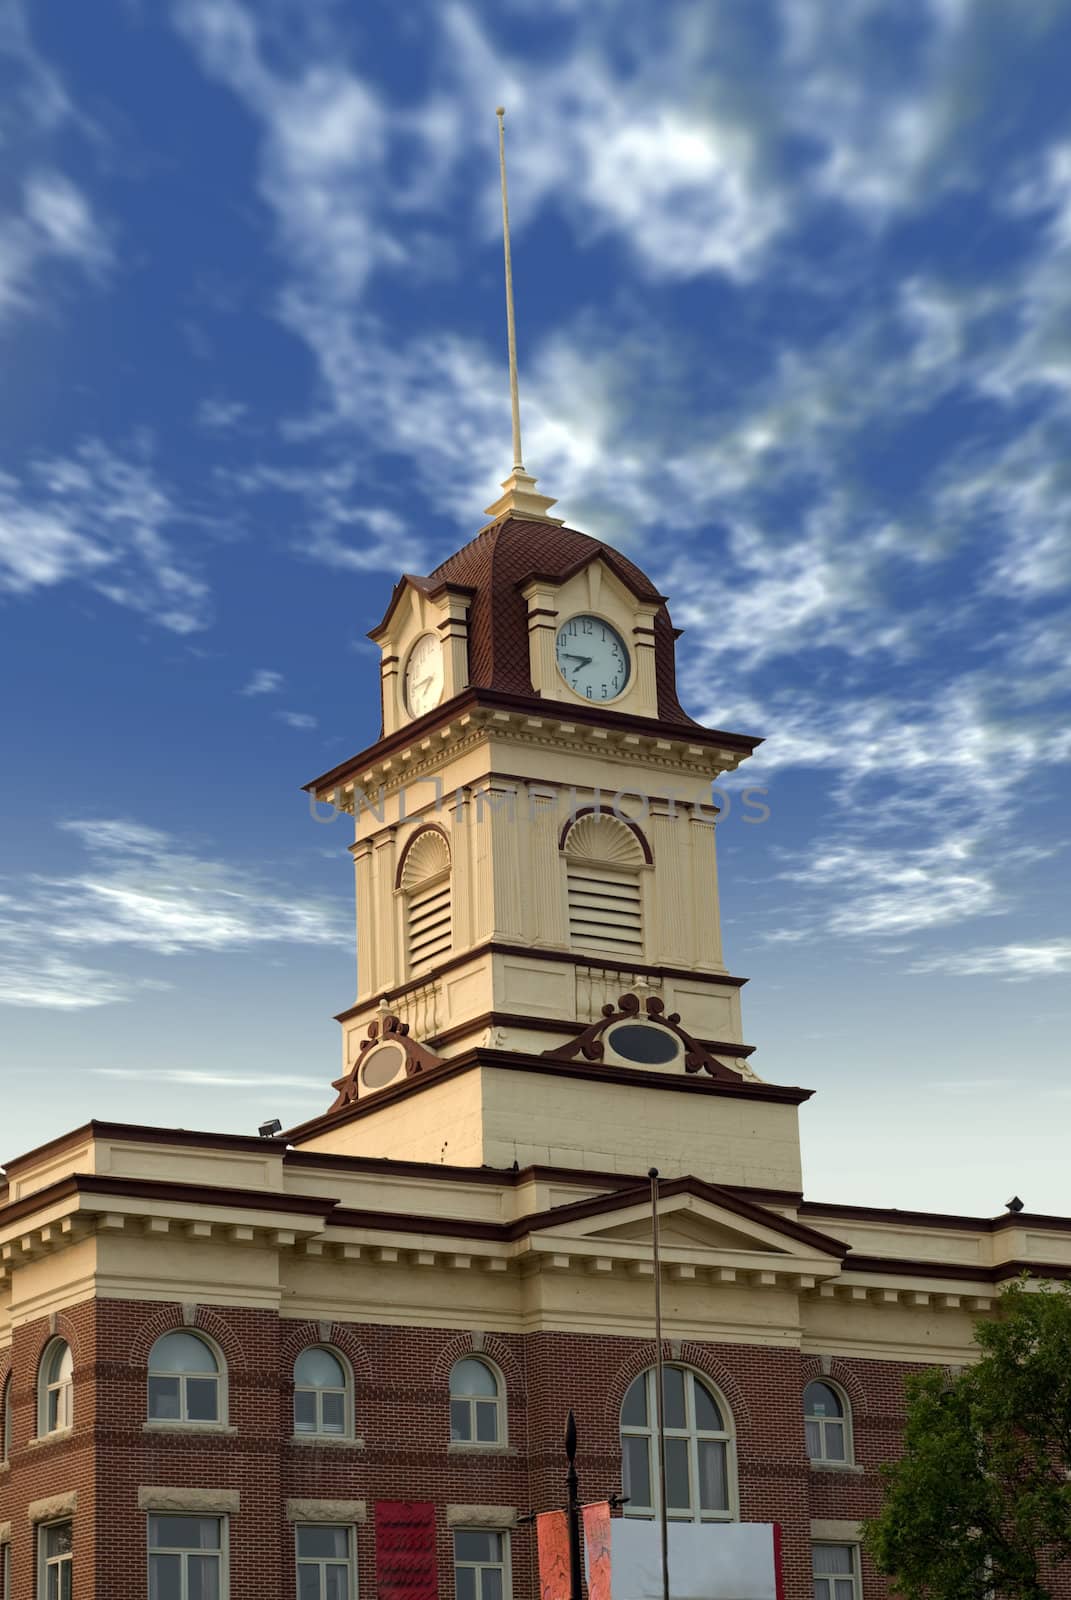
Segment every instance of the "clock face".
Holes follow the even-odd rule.
[[[571,618],[559,628],[556,640],[556,655],[559,671],[569,687],[580,696],[591,701],[607,701],[617,698],[626,687],[630,674],[630,660],[627,648],[620,636],[609,624],[594,616],[581,614]]]
[[[442,649],[439,639],[433,634],[427,633],[417,639],[410,651],[405,669],[404,684],[405,705],[411,716],[418,717],[433,709],[441,699],[444,683],[444,671]]]

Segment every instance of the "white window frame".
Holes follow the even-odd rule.
[[[721,1415],[724,1427],[721,1432],[698,1428],[695,1418],[694,1401],[689,1384],[685,1385],[686,1425],[684,1429],[665,1428],[666,1440],[684,1439],[688,1440],[689,1486],[694,1499],[687,1516],[680,1509],[667,1506],[668,1520],[695,1523],[722,1523],[738,1521],[739,1509],[735,1427],[731,1411],[720,1392],[703,1374],[681,1363],[666,1363],[665,1370],[677,1370],[706,1389]],[[660,1512],[660,1473],[655,1386],[657,1369],[652,1367],[636,1377],[643,1379],[646,1386],[647,1426],[620,1421],[619,1425],[623,1472],[625,1451],[624,1440],[629,1437],[645,1439],[647,1444],[648,1469],[654,1504],[647,1507],[631,1499],[622,1508],[626,1516],[648,1520],[658,1519]],[[699,1504],[699,1441],[721,1442],[725,1444],[725,1462],[729,1504],[727,1510],[703,1510]]]
[[[852,1600],[862,1600],[860,1562],[860,1545],[854,1540],[830,1540],[812,1540],[811,1545],[813,1573],[815,1552],[823,1548],[847,1549],[851,1552],[852,1569],[850,1574],[822,1574],[814,1573],[815,1600],[820,1600],[817,1592],[818,1585],[822,1585],[824,1591],[821,1600],[833,1600],[835,1595],[834,1585],[838,1581],[845,1581],[849,1576],[852,1586]]]
[[[68,1340],[58,1337],[50,1340],[41,1354],[37,1378],[37,1433],[40,1438],[64,1432],[73,1427],[73,1352]],[[50,1382],[48,1374],[62,1347],[69,1359],[71,1369],[66,1377]],[[56,1422],[51,1422],[52,1396],[56,1397]]]
[[[320,1600],[324,1600],[325,1589],[324,1568],[329,1567],[345,1566],[348,1584],[348,1600],[357,1600],[358,1593],[357,1572],[356,1527],[353,1523],[335,1522],[331,1523],[295,1523],[295,1593],[300,1597],[300,1576],[302,1567],[317,1567],[320,1571]],[[347,1539],[347,1556],[344,1563],[334,1558],[324,1557],[303,1557],[300,1552],[300,1531],[309,1527],[326,1527],[341,1528],[345,1531]]]
[[[821,1418],[808,1410],[804,1399],[805,1445],[809,1461],[823,1466],[842,1467],[854,1464],[854,1449],[851,1406],[847,1395],[841,1385],[825,1377],[821,1376],[810,1379],[804,1389],[804,1397],[812,1384],[821,1384],[831,1390],[840,1402],[842,1410],[839,1418]],[[844,1456],[840,1457],[830,1456],[826,1453],[826,1426],[830,1422],[843,1427]],[[818,1455],[812,1455],[806,1443],[806,1430],[808,1424],[818,1425],[821,1451]]]
[[[36,1587],[39,1600],[49,1600],[49,1572],[54,1569],[66,1569],[69,1574],[68,1594],[73,1596],[73,1522],[70,1516],[38,1524],[36,1529],[37,1577]],[[58,1557],[47,1558],[46,1553],[47,1534],[59,1527],[68,1527],[71,1531],[71,1550]],[[62,1573],[59,1579],[58,1595],[63,1596]]]
[[[2,1600],[12,1600],[11,1587],[11,1562],[10,1553],[11,1547],[10,1540],[5,1540],[0,1546],[0,1577]]]
[[[210,1554],[219,1554],[219,1600],[229,1600],[229,1518],[226,1514],[210,1512],[150,1511],[146,1518],[146,1593],[150,1593],[152,1555],[157,1554],[203,1555]],[[210,1518],[219,1522],[220,1528],[218,1549],[214,1551],[170,1546],[153,1546],[151,1539],[151,1523],[153,1518],[176,1517],[201,1520]],[[180,1570],[180,1581],[182,1600],[187,1600],[188,1583],[186,1563],[183,1559]]]
[[[209,1429],[226,1427],[228,1417],[228,1395],[229,1387],[226,1361],[218,1344],[199,1329],[177,1327],[166,1330],[155,1340],[148,1359],[146,1379],[146,1417],[153,1427],[162,1429],[168,1427]],[[153,1371],[152,1352],[161,1341],[175,1334],[185,1334],[198,1340],[212,1355],[216,1363],[217,1416],[213,1419],[197,1419],[188,1417],[187,1381],[190,1377],[204,1379],[212,1376],[205,1372]],[[150,1384],[153,1376],[179,1379],[180,1415],[176,1418],[152,1417],[150,1410]]]
[[[450,1371],[449,1417],[451,1449],[493,1450],[502,1448],[508,1444],[506,1396],[506,1385],[500,1369],[481,1352],[466,1352],[452,1364]],[[495,1383],[496,1391],[494,1396],[455,1394],[452,1386],[453,1372],[464,1361],[474,1361],[486,1369]],[[476,1437],[476,1407],[478,1403],[496,1405],[496,1434],[494,1440],[481,1440]],[[469,1416],[470,1436],[466,1439],[453,1439],[453,1405],[464,1402],[469,1402]]]
[[[331,1439],[352,1439],[355,1434],[355,1399],[353,1369],[347,1358],[335,1347],[322,1342],[314,1345],[303,1346],[295,1357],[292,1371],[294,1396],[292,1408],[293,1437],[304,1439],[326,1438]],[[302,1356],[312,1350],[323,1350],[338,1362],[343,1372],[344,1387],[342,1391],[335,1389],[318,1389],[308,1385],[299,1384],[297,1380],[297,1366]],[[323,1411],[321,1400],[323,1393],[340,1393],[344,1395],[344,1420],[342,1433],[323,1428]],[[298,1392],[311,1393],[316,1397],[316,1428],[299,1430],[296,1411],[296,1397]]]
[[[4,1380],[0,1394],[0,1464],[8,1464],[11,1456],[11,1436],[13,1417],[13,1404],[12,1400],[13,1382],[13,1374],[10,1370]],[[9,1600],[5,1591],[4,1600]]]
[[[482,1573],[486,1570],[500,1570],[502,1574],[502,1600],[512,1600],[511,1540],[509,1530],[504,1528],[453,1527],[451,1531],[452,1572],[454,1579],[454,1591],[456,1600],[456,1574],[459,1566],[472,1570],[477,1574],[475,1600],[483,1600]],[[456,1535],[471,1533],[482,1535],[496,1535],[500,1538],[502,1557],[500,1562],[487,1562],[457,1561]]]

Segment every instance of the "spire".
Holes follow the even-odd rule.
[[[535,491],[536,480],[524,468],[522,451],[510,236],[504,138],[504,107],[497,108],[502,204],[508,348],[512,423],[513,468],[509,477],[502,483],[503,495],[485,510],[496,521],[510,516],[522,519],[561,525],[563,519],[551,517],[547,514],[556,501]]]

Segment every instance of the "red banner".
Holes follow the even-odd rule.
[[[589,1600],[611,1600],[611,1522],[610,1507],[608,1501],[586,1505],[583,1509],[583,1520],[587,1560],[587,1579]]]
[[[375,1504],[376,1575],[379,1600],[438,1600],[435,1511],[434,1504],[422,1502],[379,1502]]]
[[[539,1575],[541,1600],[570,1600],[570,1563],[567,1519],[564,1511],[552,1511],[537,1515],[536,1522]]]

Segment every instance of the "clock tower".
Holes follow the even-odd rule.
[[[381,650],[382,731],[372,745],[308,785],[313,796],[353,815],[357,919],[357,996],[340,1016],[344,1055],[336,1102],[326,1116],[295,1132],[303,1144],[355,1153],[478,1165],[543,1163],[635,1172],[650,1162],[717,1181],[786,1190],[800,1187],[796,1111],[804,1092],[763,1083],[750,1068],[739,1015],[741,980],[725,967],[719,923],[713,781],[745,760],[759,740],[698,725],[682,708],[676,690],[674,630],[665,598],[635,564],[610,546],[548,518],[516,505],[507,479],[506,503],[479,534],[427,576],[403,575],[371,636]]]

